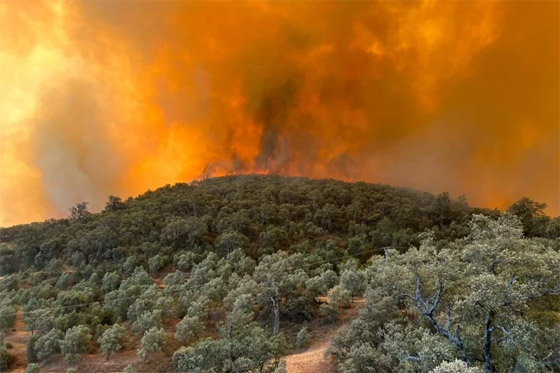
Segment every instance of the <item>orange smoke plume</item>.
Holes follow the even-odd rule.
[[[89,201],[94,209],[101,209],[110,194],[126,197],[165,184],[222,174],[263,172],[312,177],[330,177],[410,186],[433,192],[448,191],[455,195],[466,194],[472,204],[503,208],[524,195],[549,204],[549,214],[559,214],[559,100],[559,3],[547,1],[470,1],[274,2],[18,1],[0,1],[0,151],[0,226],[65,215],[68,208],[81,200]]]

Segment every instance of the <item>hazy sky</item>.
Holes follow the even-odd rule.
[[[465,194],[470,204],[502,208],[523,196],[547,203],[549,214],[559,214],[560,150],[559,1],[327,1],[226,2],[118,1],[35,1],[7,0],[0,3],[0,226],[66,215],[67,209],[79,201],[90,201],[94,210],[102,207],[110,194],[126,197],[169,183],[228,173],[269,172],[290,175],[361,180],[413,187],[436,193],[448,191],[454,196]]]

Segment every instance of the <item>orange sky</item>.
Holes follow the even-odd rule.
[[[2,226],[66,215],[68,208],[80,201],[89,201],[94,211],[101,209],[110,194],[128,197],[165,184],[230,173],[270,172],[294,176],[329,177],[409,186],[436,193],[448,191],[455,196],[465,194],[470,204],[502,208],[523,196],[548,203],[548,214],[558,215],[560,186],[559,1],[371,1],[182,2],[160,1],[7,1],[0,2],[0,220]]]

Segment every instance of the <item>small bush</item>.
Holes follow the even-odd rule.
[[[307,327],[303,327],[298,333],[296,337],[296,347],[299,349],[307,348],[309,345],[310,339],[309,330]]]
[[[38,364],[34,363],[29,363],[26,369],[26,373],[39,373],[40,371],[40,367]]]
[[[333,323],[337,320],[338,312],[338,306],[336,303],[326,304],[328,303],[323,303],[320,307],[320,313],[323,318],[323,322],[328,324]]]
[[[347,290],[344,289],[339,285],[334,286],[329,293],[329,302],[332,304],[336,303],[339,307],[346,308],[350,307],[351,295],[351,293]]]
[[[31,363],[32,362],[34,363],[39,361],[39,359],[37,355],[36,342],[39,337],[36,333],[35,335],[29,338],[26,345],[27,357],[27,361]]]
[[[0,371],[2,371],[7,370],[10,360],[10,356],[7,350],[4,346],[0,346]]]
[[[274,370],[273,373],[285,373],[287,372],[286,368],[286,364],[284,360],[282,360],[278,362],[278,364]]]

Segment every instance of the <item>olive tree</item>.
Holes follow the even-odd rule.
[[[11,305],[7,302],[3,304],[0,304],[0,329],[7,329],[12,327],[15,325],[16,315],[16,307],[15,307]]]
[[[367,284],[366,281],[366,276],[364,272],[356,269],[348,269],[343,271],[340,277],[340,285],[342,289],[350,292],[350,297],[352,303],[355,296],[361,296],[364,292]]]
[[[427,371],[435,368],[444,361],[462,360],[468,367],[481,367],[485,372],[504,371],[543,371],[560,369],[560,322],[550,314],[556,312],[560,298],[560,254],[540,241],[524,238],[522,226],[517,218],[507,214],[495,219],[482,215],[474,215],[470,223],[470,235],[452,242],[438,242],[431,233],[423,234],[421,245],[402,254],[393,249],[384,257],[374,257],[367,271],[370,281],[367,293],[367,307],[359,320],[337,339],[331,351],[345,371],[351,371],[352,354],[340,352],[366,350],[373,364],[387,364],[386,370],[400,370]]]
[[[110,355],[122,349],[125,336],[125,328],[118,324],[114,324],[111,328],[107,329],[98,339],[97,342],[99,343],[101,351],[106,354],[106,359],[109,361]]]
[[[254,272],[254,279],[261,288],[260,303],[263,308],[264,314],[272,314],[273,321],[272,326],[272,330],[273,334],[278,334],[280,326],[280,314],[283,310],[287,316],[291,316],[290,311],[300,312],[304,307],[295,307],[291,310],[286,306],[292,304],[299,299],[303,299],[303,306],[313,300],[298,294],[298,290],[304,289],[308,276],[302,268],[303,264],[303,257],[299,254],[289,255],[284,252],[279,252],[263,257]]]
[[[38,309],[27,311],[24,308],[24,320],[26,324],[26,329],[31,331],[32,337],[35,331],[43,333],[51,329],[55,325],[55,320],[52,314],[52,311],[48,309]]]
[[[173,357],[173,363],[178,371],[194,371],[198,372],[215,371],[228,371],[232,372],[251,371],[263,371],[265,366],[272,367],[278,364],[277,358],[285,351],[285,343],[281,334],[270,337],[254,320],[254,313],[252,309],[253,301],[251,295],[242,295],[235,302],[232,308],[219,328],[220,339],[207,338],[189,347],[183,347],[176,352]]]
[[[153,327],[145,332],[141,340],[141,348],[138,352],[138,357],[142,359],[142,361],[146,361],[149,354],[160,351],[165,343],[165,331],[161,328]]]
[[[64,336],[63,332],[57,329],[51,329],[51,330],[37,338],[36,342],[34,344],[33,349],[38,359],[44,360],[53,354],[60,351],[60,341]]]
[[[72,362],[76,362],[81,354],[88,352],[89,346],[92,336],[88,327],[84,325],[78,325],[67,330],[64,337],[60,342],[61,351],[67,361]]]
[[[139,316],[131,325],[132,330],[135,334],[142,335],[147,331],[152,328],[158,328],[162,326],[161,311],[159,310],[154,310],[152,311],[146,311]]]
[[[198,339],[198,338],[204,330],[204,323],[200,320],[198,316],[192,316],[186,315],[177,325],[177,329],[175,334],[175,338],[179,341],[185,344],[189,344]]]

